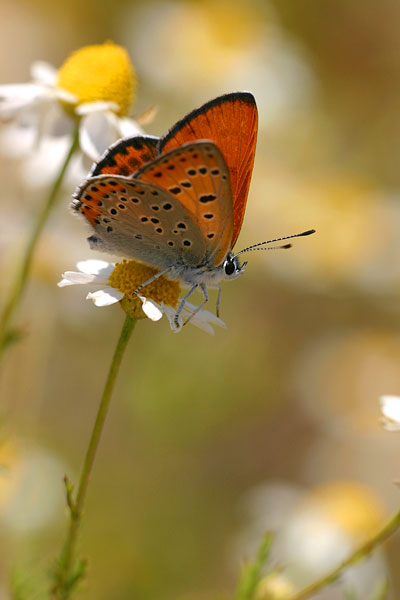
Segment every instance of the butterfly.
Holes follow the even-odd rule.
[[[197,313],[208,300],[208,287],[219,288],[216,311],[218,316],[221,296],[220,280],[235,278],[243,273],[247,263],[240,265],[238,255],[250,250],[261,249],[270,242],[310,234],[313,230],[253,245],[234,255],[233,248],[241,230],[254,162],[257,136],[257,107],[253,94],[246,92],[236,92],[217,97],[191,112],[173,126],[163,137],[141,136],[121,140],[109,148],[75,193],[72,207],[89,222],[95,233],[88,238],[91,248],[137,260],[159,269],[156,275],[142,284],[135,293],[162,275],[189,286],[189,291],[179,304],[174,321],[178,329],[181,311],[190,295],[200,287],[205,299],[197,308]]]

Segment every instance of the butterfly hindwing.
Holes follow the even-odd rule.
[[[182,263],[188,266],[198,266],[205,257],[206,247],[200,229],[175,197],[157,186],[138,180],[121,176],[102,175],[90,178],[79,191],[73,204],[73,208],[84,216],[94,229],[95,235],[88,239],[97,249],[110,252],[128,258],[132,258],[160,268],[165,268]]]
[[[254,160],[257,136],[257,126],[258,120],[256,103],[253,95],[247,92],[238,92],[224,95],[208,102],[201,107],[193,111],[173,126],[166,135],[161,138],[158,144],[158,152],[164,153],[183,144],[200,139],[208,139],[214,142],[222,152],[229,170],[233,201],[234,224],[232,242],[233,247],[239,234],[243,220]]]
[[[229,175],[224,158],[218,148],[212,142],[205,140],[187,144],[162,155],[150,163],[143,166],[133,177],[158,186],[174,196],[200,230],[207,249],[207,264],[212,267],[220,264],[231,247],[233,228],[232,199],[229,180]]]
[[[158,138],[150,136],[137,136],[130,138],[117,141],[116,143],[109,147],[99,162],[95,164],[90,174],[91,177],[103,174],[111,174],[127,176],[130,175],[144,164],[154,159],[157,154],[157,149]]]

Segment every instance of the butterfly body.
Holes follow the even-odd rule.
[[[240,266],[237,260],[232,261],[232,253],[229,252],[222,264],[214,267],[211,267],[207,265],[194,267],[183,265],[178,265],[171,267],[167,274],[167,278],[179,280],[184,284],[188,286],[204,284],[212,288],[219,288],[219,283],[223,280],[232,279],[244,272],[244,268]],[[234,266],[232,271],[230,267],[231,263]],[[227,271],[227,264],[229,266]]]
[[[224,95],[209,102],[182,119],[162,139],[146,136],[123,140],[111,147],[94,167],[88,179],[79,187],[74,196],[73,208],[84,216],[94,231],[88,240],[92,248],[141,261],[159,269],[167,278],[178,280],[191,288],[177,311],[176,326],[185,301],[197,287],[203,291],[205,299],[200,308],[208,299],[207,287],[219,287],[219,281],[236,277],[244,271],[232,251],[242,225],[254,158],[257,130],[257,108],[252,94],[245,92]]]

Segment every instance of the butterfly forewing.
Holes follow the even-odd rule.
[[[198,227],[201,232],[207,251],[206,261],[209,266],[219,265],[231,248],[233,225],[232,200],[227,166],[221,153],[215,145],[208,141],[199,141],[190,144],[186,144],[159,157],[139,170],[134,174],[134,178],[157,185],[175,197],[180,206],[184,208],[190,218]]]
[[[95,231],[95,235],[90,240],[97,249],[107,251],[128,258],[132,258],[160,268],[165,268],[182,264],[189,266],[196,266],[202,263],[206,254],[206,245],[200,230],[176,197],[159,187],[140,180],[118,176],[97,176],[89,179],[77,194],[73,207],[87,219]]]
[[[254,160],[256,146],[258,117],[256,103],[252,94],[245,92],[238,92],[224,95],[213,100],[193,111],[171,128],[169,132],[159,140],[158,149],[160,153],[164,153],[185,143],[200,139],[208,139],[214,142],[222,152],[229,170],[233,201],[234,224],[233,229],[232,246],[234,245],[240,231],[244,215]]]
[[[144,164],[154,159],[157,154],[157,148],[158,138],[149,136],[137,136],[132,138],[120,140],[107,149],[104,155],[97,164],[95,164],[90,174],[92,176],[96,176],[102,174],[111,174],[127,176],[130,175]]]

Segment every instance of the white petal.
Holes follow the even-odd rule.
[[[198,317],[200,320],[209,322],[213,324],[221,327],[226,328],[226,324],[223,320],[218,317],[213,313],[207,310],[200,310],[194,318],[196,319]],[[190,313],[194,312],[197,307],[189,302],[185,302],[185,309]]]
[[[119,107],[116,103],[109,101],[110,102],[104,101],[97,101],[93,102],[87,103],[82,103],[78,105],[75,111],[78,115],[82,116],[97,112],[105,112],[107,111],[118,112]]]
[[[89,259],[90,260],[80,261],[76,264],[80,272],[92,275],[99,275],[103,278],[108,278],[114,269],[115,265],[106,261],[101,260]]]
[[[55,86],[57,78],[57,70],[54,66],[47,62],[38,60],[32,63],[30,70],[31,76],[34,81],[41,84],[51,87]]]
[[[58,287],[64,287],[72,285],[83,284],[87,284],[91,283],[96,282],[97,279],[95,275],[88,274],[80,272],[69,271],[62,273],[62,280],[57,283]]]
[[[381,410],[383,417],[382,421],[385,428],[390,431],[400,431],[400,397],[393,395],[385,395],[380,397]]]
[[[11,100],[7,99],[5,100],[0,98],[0,116],[3,120],[7,120],[12,119],[21,111],[32,107],[36,104],[34,99],[13,99]]]
[[[214,330],[211,324],[220,326],[221,327],[226,327],[226,324],[212,313],[206,310],[200,310],[196,315],[192,316],[194,311],[197,307],[190,303],[186,303],[179,318],[179,326],[177,329],[175,322],[176,309],[163,304],[161,308],[169,319],[171,329],[175,332],[181,331],[183,323],[184,323],[190,318],[189,323],[214,336]]]
[[[94,112],[82,118],[80,126],[80,146],[83,152],[89,156],[93,161],[97,161],[108,147],[119,137],[118,133],[117,120],[116,116],[110,112]]]
[[[0,86],[0,116],[5,119],[10,119],[15,117],[19,113],[24,110],[31,109],[42,102],[47,100],[51,97],[43,86],[32,84],[8,84]]]
[[[144,135],[144,131],[138,124],[135,120],[126,117],[124,118],[118,118],[118,126],[120,137],[128,137],[139,136]]]
[[[86,297],[86,299],[91,299],[95,305],[99,307],[108,306],[118,302],[123,298],[124,294],[118,290],[109,286],[108,287],[97,291],[93,293],[89,293]]]
[[[23,84],[6,84],[0,85],[0,99],[6,99],[15,100],[20,99],[31,100],[36,98],[40,96],[50,96],[49,92],[41,85],[36,84],[32,83],[25,83]]]
[[[142,296],[138,296],[142,302],[142,308],[147,317],[153,321],[157,321],[161,319],[163,314],[162,310],[160,310],[159,306],[153,301]]]
[[[182,315],[184,322],[188,319],[190,324],[195,326],[199,328],[209,334],[214,336],[214,329],[201,314],[208,311],[200,311],[194,316],[190,318],[192,313],[184,309],[182,311]]]
[[[205,321],[204,321],[196,315],[196,316],[190,319],[189,323],[197,327],[203,331],[211,335],[215,335],[213,334],[215,333],[213,328],[210,324]],[[184,318],[186,318],[186,314],[184,314]]]
[[[78,104],[79,98],[75,95],[68,91],[62,88],[54,88],[53,90],[53,94],[56,99],[72,104]]]

